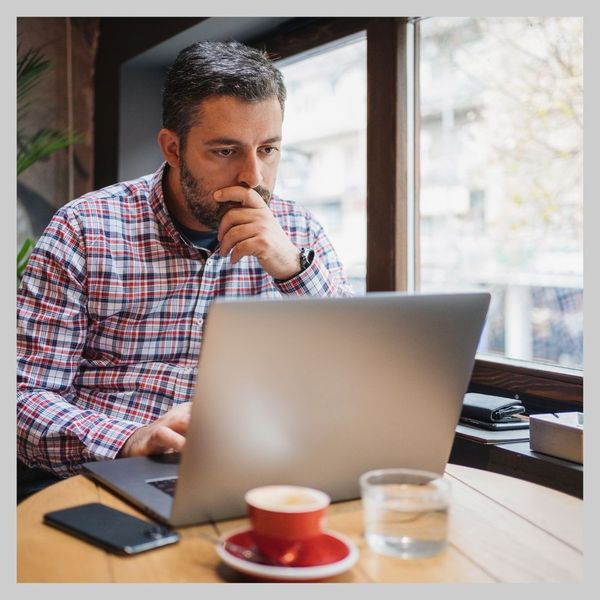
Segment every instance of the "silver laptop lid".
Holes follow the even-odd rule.
[[[243,497],[247,490],[258,485],[279,483],[308,485],[326,491],[334,501],[359,497],[358,476],[369,469],[388,467],[415,467],[442,473],[448,459],[490,298],[488,293],[434,294],[375,293],[353,298],[317,298],[218,300],[211,306],[204,334],[190,425],[181,463],[171,522],[180,525],[240,516],[245,512]]]

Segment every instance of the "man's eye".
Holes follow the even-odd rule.
[[[233,149],[229,148],[221,148],[223,149],[216,150],[216,152],[219,156],[228,157],[232,155],[234,151]]]
[[[263,150],[264,153],[268,155],[271,155],[275,154],[278,150],[278,148],[276,147],[264,147]]]

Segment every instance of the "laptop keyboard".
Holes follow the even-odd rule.
[[[148,480],[147,483],[159,489],[165,493],[173,497],[174,496],[176,483],[178,478],[176,477],[167,478],[156,480]]]

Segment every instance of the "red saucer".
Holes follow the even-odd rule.
[[[324,533],[319,537],[299,545],[297,552],[292,560],[281,565],[287,567],[312,567],[336,563],[344,559],[350,554],[350,550],[347,544],[337,537],[328,533]],[[256,549],[256,544],[251,530],[245,530],[229,536],[227,540],[231,545],[226,545],[227,552],[239,559],[244,559],[243,549]],[[236,545],[241,548],[237,550],[232,545]]]

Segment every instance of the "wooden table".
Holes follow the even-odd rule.
[[[434,557],[406,560],[376,554],[367,548],[364,540],[360,500],[333,504],[328,510],[328,527],[352,538],[359,548],[361,558],[351,570],[326,581],[341,582],[579,582],[583,580],[583,503],[580,499],[528,482],[489,472],[457,465],[448,465],[445,476],[451,484],[452,496],[449,523],[449,544],[444,552]],[[138,516],[143,515],[115,496],[81,475],[53,485],[30,497],[18,506],[17,582],[251,582],[252,578],[239,574],[220,562],[211,540],[225,532],[245,525],[248,521],[241,519],[180,529],[181,540],[178,544],[130,557],[115,556],[43,524],[42,517],[45,512],[94,501],[98,501]]]

